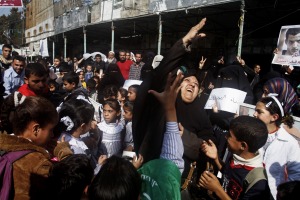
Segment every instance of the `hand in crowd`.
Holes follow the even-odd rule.
[[[204,24],[205,26],[206,18],[203,18],[198,24],[191,28],[189,32],[183,37],[183,44],[186,45],[191,42],[194,38],[200,37],[204,37],[207,35],[203,33],[197,33],[203,28]]]
[[[279,50],[277,47],[275,50],[274,48],[273,54],[278,54]]]
[[[143,157],[140,153],[138,158],[135,156],[134,155],[133,159],[132,163],[135,168],[138,169],[142,166],[143,162]]]
[[[219,181],[217,177],[212,173],[208,171],[204,171],[201,176],[199,180],[199,184],[200,186],[213,192],[216,192],[218,190],[223,190],[222,186],[221,186]]]
[[[201,146],[201,150],[206,154],[206,156],[214,160],[216,160],[218,158],[218,154],[217,149],[214,143],[210,140],[209,139],[208,143],[204,141]]]
[[[101,165],[103,165],[107,159],[107,155],[100,155],[98,160],[98,164]]]
[[[180,136],[182,136],[184,131],[184,128],[180,122],[179,121],[178,125]]]
[[[245,66],[245,62],[241,57],[237,56],[236,57],[237,61],[242,65],[240,66]]]
[[[204,59],[203,55],[202,58],[199,63],[199,69],[202,69],[205,64],[205,63],[207,59],[207,58]]]
[[[214,89],[214,84],[213,86],[212,82],[210,82],[208,88],[208,89],[212,89],[210,90]]]
[[[218,60],[218,64],[220,64],[224,65],[224,56],[223,56]]]

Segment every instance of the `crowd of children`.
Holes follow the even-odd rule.
[[[134,199],[256,199],[296,199],[300,185],[300,148],[297,139],[298,135],[291,132],[294,121],[292,115],[299,115],[300,105],[297,95],[288,81],[281,77],[262,82],[257,77],[257,83],[251,88],[246,76],[245,63],[241,58],[232,66],[224,66],[223,56],[217,64],[209,69],[204,67],[206,59],[202,59],[196,69],[178,65],[189,51],[193,41],[206,35],[199,32],[207,20],[203,19],[173,46],[157,68],[146,72],[141,68],[144,79],[141,85],[132,84],[126,89],[122,87],[125,80],[114,58],[114,52],[109,52],[109,63],[102,62],[100,54],[95,55],[95,61],[83,58],[72,65],[55,58],[51,67],[38,63],[30,63],[25,68],[24,85],[1,102],[0,169],[0,199],[105,199],[109,200]],[[204,105],[213,87],[229,87],[246,91],[246,102],[256,104],[254,116],[238,116],[215,109],[204,111]],[[190,161],[197,161],[198,170],[191,172]],[[122,157],[124,152],[132,152],[133,158]],[[182,181],[187,181],[186,187],[181,191]],[[261,96],[254,98],[253,91]],[[11,155],[16,157],[15,161],[10,160]],[[183,196],[183,190],[189,194]],[[257,93],[259,84],[261,90]],[[147,62],[144,67],[149,67]]]

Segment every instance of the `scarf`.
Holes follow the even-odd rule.
[[[13,60],[11,60],[13,59],[9,60],[3,57],[3,55],[0,55],[0,60],[2,63],[7,65],[12,63]]]
[[[299,101],[296,93],[288,81],[283,78],[273,78],[266,82],[264,86],[268,91],[270,93],[274,93],[278,94],[277,98],[279,101],[279,102],[283,103],[283,108],[285,113],[291,113],[291,109],[295,104],[299,103]]]

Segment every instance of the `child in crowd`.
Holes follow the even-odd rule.
[[[131,85],[128,89],[128,100],[132,102],[133,102],[135,101],[139,86],[140,85]]]
[[[46,183],[52,163],[50,160],[50,153],[44,148],[53,136],[52,128],[56,125],[58,118],[57,113],[52,103],[45,98],[30,96],[25,99],[23,103],[19,104],[12,115],[14,135],[0,134],[0,151],[11,152],[29,150],[30,152],[12,164],[13,190],[12,196],[8,199],[48,199],[51,190]],[[57,144],[56,148],[54,150],[54,156],[58,156],[59,161],[72,153],[65,141]],[[7,186],[11,183],[0,184],[0,192],[4,186]]]
[[[86,154],[91,160],[92,165],[95,169],[97,163],[98,157],[97,153],[98,151],[98,144],[100,139],[100,135],[96,134],[92,136],[87,136],[90,138],[82,138],[82,135],[85,134],[91,130],[91,126],[94,115],[94,107],[88,102],[82,99],[71,99],[63,104],[59,113],[59,122],[56,128],[57,132],[60,132],[61,134],[60,138],[64,136],[65,137],[65,141],[69,143],[70,147],[74,154]]]
[[[87,82],[92,76],[93,78],[92,66],[89,64],[87,64],[86,69],[85,78],[85,82]]]
[[[83,154],[74,154],[76,155],[71,155],[59,162],[56,162],[52,167],[50,171],[49,177],[52,194],[52,199],[67,199],[78,200],[82,199],[85,195],[84,196],[84,191],[88,186],[91,182],[93,177],[93,169],[87,156]]]
[[[282,106],[277,98],[273,96],[267,97],[261,99],[256,105],[254,117],[259,119],[265,123],[268,129],[268,138],[266,144],[260,150],[263,156],[263,160],[267,172],[270,189],[274,199],[276,198],[277,188],[278,185],[285,182],[285,181],[300,180],[300,149],[297,140],[288,133],[286,131],[281,125],[281,123],[284,123],[291,127],[293,122],[293,118],[291,116],[285,115],[284,110]]]
[[[134,147],[133,141],[132,130],[132,121],[133,107],[133,103],[128,101],[124,103],[123,108],[123,116],[126,123],[126,135],[124,140],[125,144],[126,151],[133,151]]]
[[[92,77],[96,82],[96,86],[97,92],[99,90],[101,79],[100,80],[99,76],[96,76],[96,75]]]
[[[183,171],[184,162],[182,158],[183,152],[183,146],[178,127],[175,107],[175,103],[178,92],[178,86],[180,85],[181,73],[175,80],[172,85],[170,79],[169,79],[166,91],[160,94],[154,91],[150,91],[162,104],[166,113],[166,130],[159,159],[151,160],[145,164],[137,171],[129,161],[119,157],[115,156],[108,158],[94,179],[88,190],[88,195],[90,200],[103,199],[130,199],[134,200],[143,199],[168,199],[177,200],[181,199],[180,192],[180,171]],[[140,154],[138,165],[142,165],[142,157]]]
[[[119,87],[118,94],[117,98],[121,106],[122,108],[124,104],[128,99],[127,100],[128,92],[125,88],[121,87],[120,89]]]
[[[115,99],[109,99],[104,102],[103,107],[103,115],[104,121],[103,121],[98,124],[98,128],[103,132],[102,141],[100,149],[101,155],[106,155],[109,157],[113,155],[121,155],[123,151],[124,133],[124,127],[123,123],[120,122],[121,112],[121,108],[117,100]]]
[[[86,89],[86,83],[84,78],[85,74],[84,76],[84,71],[81,69],[79,69],[75,72],[78,74],[79,78],[79,86],[77,87],[84,87],[82,88]]]
[[[117,99],[118,95],[118,90],[117,86],[113,85],[109,85],[105,87],[103,91],[103,98],[104,100],[111,99]]]
[[[92,78],[88,80],[86,84],[87,85],[87,89],[89,97],[95,101],[98,102],[98,93],[96,89],[96,81]]]
[[[222,187],[216,176],[212,173],[208,171],[204,171],[201,176],[199,181],[199,185],[215,193],[221,199],[270,199],[270,191],[268,185],[267,179],[264,175],[264,168],[262,160],[262,155],[257,151],[266,143],[268,131],[266,125],[259,120],[248,116],[239,116],[231,121],[228,136],[226,136],[228,145],[228,149],[233,155],[229,162],[223,165],[219,159],[216,146],[210,139],[208,143],[204,142],[201,147],[203,152],[210,158],[214,160],[218,168],[223,174]],[[251,173],[252,177],[248,178]]]

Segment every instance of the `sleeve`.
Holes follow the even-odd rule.
[[[12,87],[10,79],[9,73],[6,73],[9,71],[5,71],[3,79],[4,82],[3,86],[5,87],[5,91],[6,95],[5,97],[6,97],[11,94]]]
[[[68,142],[60,142],[62,143],[58,143],[54,150],[54,156],[55,156],[60,160],[61,160],[70,155],[73,154],[73,153],[69,146]]]
[[[183,145],[181,137],[179,131],[178,127],[177,122],[167,122],[166,125],[166,132],[165,132],[163,141],[161,155],[160,153],[160,158],[166,159],[172,161],[176,164],[182,174],[184,167],[184,162],[183,157],[182,159],[184,148],[183,150]]]
[[[132,147],[134,146],[132,132],[132,124],[130,121],[126,126],[126,131],[124,140],[125,146],[125,148],[131,145]]]
[[[300,180],[300,148],[297,141],[293,141],[293,142],[294,143],[290,142],[291,147],[289,152],[288,154],[287,165],[288,181],[293,181]]]

